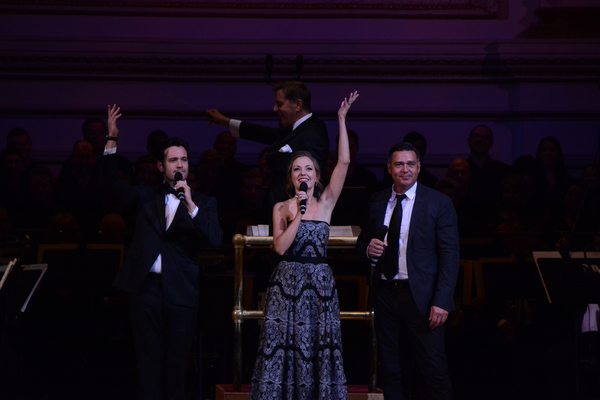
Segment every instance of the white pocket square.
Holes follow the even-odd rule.
[[[291,147],[287,144],[283,146],[279,149],[279,152],[286,153],[291,153],[293,152],[291,148]]]

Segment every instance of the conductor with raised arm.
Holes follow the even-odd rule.
[[[450,311],[454,309],[453,295],[459,267],[459,246],[456,215],[451,200],[445,195],[416,182],[421,167],[418,153],[410,143],[400,143],[391,148],[388,155],[388,171],[393,179],[393,186],[373,195],[368,205],[368,221],[356,244],[358,253],[375,266],[371,288],[374,301],[375,328],[380,358],[380,384],[386,400],[406,398],[411,356],[411,351],[425,383],[425,397],[429,399],[452,399],[452,390],[446,362],[443,325]]]
[[[213,109],[205,111],[210,125],[214,124],[229,129],[232,136],[265,144],[270,146],[266,156],[268,167],[273,174],[269,188],[269,198],[271,205],[288,199],[285,192],[286,182],[286,172],[293,152],[302,151],[308,151],[317,161],[323,172],[325,168],[329,149],[329,140],[325,123],[315,117],[311,110],[311,94],[306,85],[297,81],[287,81],[274,86],[275,96],[275,104],[272,110],[280,116],[280,128],[271,128],[225,117],[218,111]]]
[[[218,246],[222,240],[222,232],[218,222],[216,200],[191,190],[185,180],[188,173],[188,143],[178,138],[169,138],[158,156],[157,166],[165,181],[158,191],[145,186],[131,186],[117,178],[116,145],[118,137],[117,120],[121,115],[118,107],[114,105],[108,109],[109,134],[101,166],[101,179],[106,188],[123,204],[136,207],[138,211],[133,241],[114,283],[115,287],[129,293],[130,317],[138,362],[142,399],[185,399],[184,382],[186,367],[196,328],[199,297],[198,287],[199,269],[196,258],[201,245]]]

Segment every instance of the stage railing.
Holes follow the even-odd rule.
[[[242,324],[245,319],[258,319],[262,318],[263,312],[260,310],[244,310],[243,305],[243,254],[244,248],[253,246],[269,248],[273,242],[273,238],[270,236],[266,237],[248,236],[237,234],[233,237],[234,251],[234,309],[232,313],[232,317],[234,322],[234,366],[233,387],[236,392],[241,391],[242,361]],[[368,322],[370,343],[370,368],[369,391],[372,393],[376,392],[376,373],[377,355],[373,321],[373,311],[340,311],[340,318],[343,320],[364,320]],[[328,247],[343,248],[354,248],[358,237],[329,237]]]

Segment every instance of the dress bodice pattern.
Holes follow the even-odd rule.
[[[286,254],[292,257],[326,257],[326,250],[329,237],[330,228],[328,223],[324,221],[306,220],[302,220],[299,226],[295,238]]]

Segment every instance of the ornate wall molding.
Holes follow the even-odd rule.
[[[0,13],[31,14],[90,15],[131,16],[200,17],[248,17],[271,18],[430,18],[453,19],[499,19],[506,13],[508,0],[306,0],[302,1],[286,0],[235,0],[225,1],[205,0],[169,1],[127,0],[110,1],[98,0],[2,0],[0,4]]]
[[[571,38],[569,39],[590,38],[600,38],[600,8],[585,7],[571,8],[541,8],[535,11],[538,21],[520,35],[524,38],[541,39]]]
[[[531,42],[523,41],[496,43],[436,43],[414,44],[306,43],[290,46],[300,52],[304,51],[301,79],[311,82],[403,83],[474,83],[489,82],[498,83],[541,82],[591,82],[600,80],[600,41],[574,41]],[[239,82],[256,83],[266,80],[266,53],[273,51],[289,51],[289,45],[276,42],[252,43],[149,42],[145,41],[110,43],[103,41],[83,41],[13,40],[0,43],[0,79],[77,81],[81,80],[102,81],[110,80],[180,82]],[[288,54],[273,55],[272,81],[297,77],[296,55]],[[366,46],[368,51],[355,51]]]

